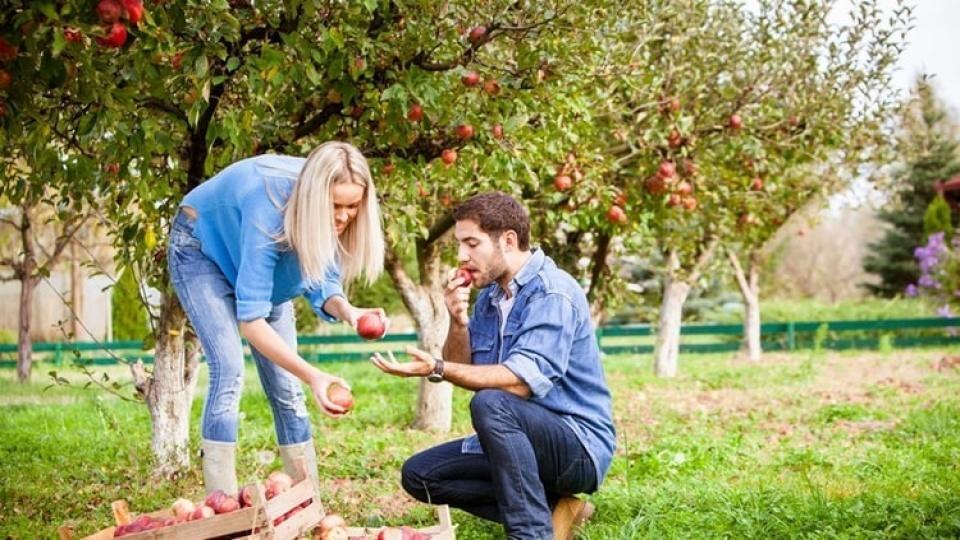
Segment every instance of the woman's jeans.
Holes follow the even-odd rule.
[[[243,346],[238,326],[234,288],[216,264],[201,252],[200,241],[193,237],[193,221],[180,210],[172,225],[168,249],[168,263],[172,284],[189,319],[200,340],[209,368],[209,387],[203,409],[201,433],[204,440],[231,443],[237,442],[239,407],[243,388],[245,367]],[[300,381],[251,347],[260,381],[272,409],[278,443],[282,445],[300,444],[311,439],[311,426]],[[297,348],[293,304],[290,300],[273,308],[266,320],[292,350]]]

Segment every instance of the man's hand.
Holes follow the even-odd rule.
[[[427,352],[411,346],[406,346],[406,353],[412,357],[414,361],[402,363],[397,361],[392,352],[388,351],[386,358],[379,353],[374,353],[370,361],[382,371],[388,374],[403,377],[424,377],[430,374],[434,368],[435,362],[432,356]]]
[[[468,312],[469,306],[470,288],[464,286],[464,279],[457,276],[457,269],[452,269],[448,275],[448,281],[445,288],[444,296],[445,304],[451,316],[453,321],[462,326],[466,327],[469,321]]]

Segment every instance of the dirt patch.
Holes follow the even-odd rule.
[[[960,369],[960,356],[945,356],[933,364],[933,369],[939,373],[946,371],[956,370]]]
[[[840,420],[834,424],[836,429],[844,431],[849,434],[854,436],[863,434],[881,431],[885,431],[895,428],[897,423],[894,421],[878,421],[874,420],[856,421]]]

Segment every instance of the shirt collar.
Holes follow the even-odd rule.
[[[520,288],[522,287],[536,276],[544,265],[545,257],[543,250],[534,247],[531,251],[531,255],[515,276],[510,280],[509,287],[512,297],[516,295]],[[499,300],[504,296],[504,292],[498,283],[493,292],[494,299]]]

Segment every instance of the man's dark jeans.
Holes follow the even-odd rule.
[[[461,452],[462,439],[449,442],[416,454],[405,462],[402,471],[402,483],[405,490],[418,500],[433,504],[448,504],[485,519],[502,523],[510,539],[537,539],[552,538],[551,510],[561,496],[595,491],[597,482],[594,464],[573,431],[555,414],[536,404],[500,390],[480,390],[469,403],[473,424],[485,454],[465,454]]]

